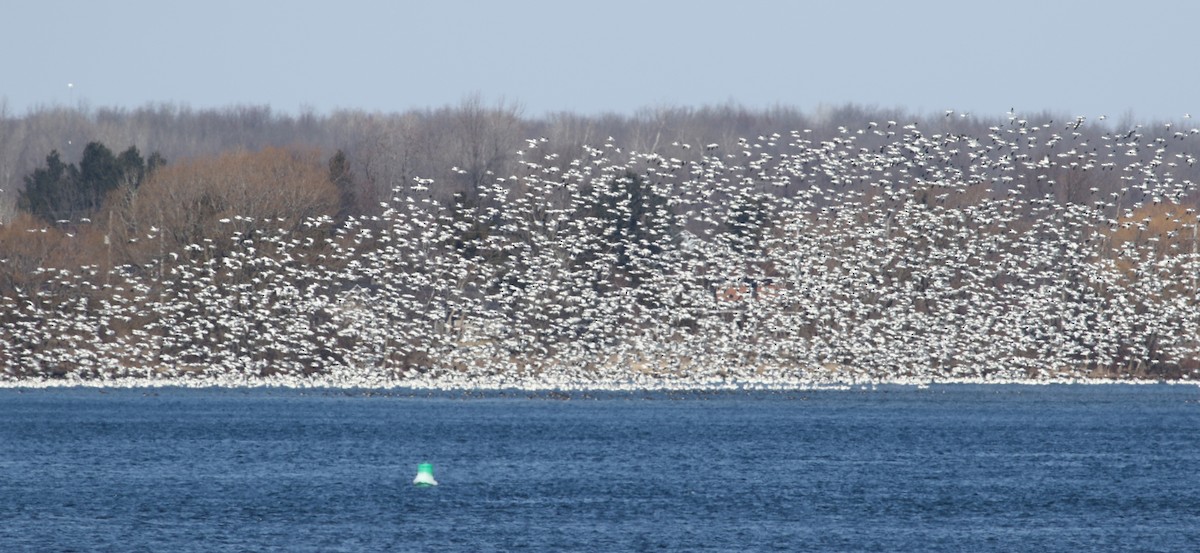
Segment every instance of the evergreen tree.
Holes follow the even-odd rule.
[[[337,218],[343,220],[350,216],[358,214],[358,200],[350,162],[343,150],[339,149],[329,160],[328,165],[330,182],[335,185],[339,196],[339,207]]]
[[[726,243],[734,252],[744,255],[756,255],[759,251],[770,220],[765,199],[752,197],[749,191],[742,190],[731,200],[729,210],[728,219],[722,226],[717,238]]]
[[[123,168],[111,150],[99,142],[90,142],[85,146],[79,166],[79,177],[75,183],[78,202],[74,207],[76,211],[89,213],[93,212],[100,207],[106,195],[120,185],[123,179],[124,172]]]
[[[144,161],[136,147],[131,147],[117,156],[100,142],[91,142],[85,146],[79,166],[63,163],[58,152],[53,150],[47,157],[45,167],[36,169],[24,178],[25,186],[18,199],[18,207],[52,224],[65,224],[78,221],[91,215],[101,208],[110,192],[123,185],[135,188],[141,184],[151,170],[165,164],[165,159],[156,152],[151,156],[149,165]]]
[[[116,160],[121,172],[122,180],[121,184],[136,187],[144,180],[147,171],[145,162],[137,148],[135,146],[131,146],[119,155]]]
[[[151,154],[146,163],[145,176],[148,176],[161,167],[167,164],[166,158],[156,151]]]
[[[62,220],[69,220],[75,213],[75,206],[77,202],[75,182],[79,172],[74,165],[63,163],[57,150],[53,150],[46,158],[46,167],[36,169],[30,174],[24,177],[25,189],[19,193],[18,207],[51,223]]]
[[[625,174],[610,181],[606,190],[599,191],[597,203],[591,209],[591,215],[604,222],[604,238],[610,252],[615,253],[615,265],[628,286],[638,287],[645,276],[644,272],[656,264],[656,260],[673,234],[666,199],[655,192],[643,176],[628,170]]]

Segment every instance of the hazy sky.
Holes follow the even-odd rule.
[[[1178,119],[1188,112],[1200,112],[1200,2],[1084,0],[927,1],[761,1],[547,0],[543,1],[227,0],[164,2],[158,0],[10,1],[0,4],[0,96],[17,115],[39,105],[138,106],[162,101],[202,108],[254,103],[293,113],[306,106],[322,113],[338,108],[392,111],[454,104],[476,92],[490,105],[502,99],[520,103],[530,117],[557,110],[630,113],[644,107],[738,103],[755,109],[781,103],[806,110],[849,103],[925,113],[951,109],[998,117],[1013,107],[1027,113],[1046,109],[1075,115]]]

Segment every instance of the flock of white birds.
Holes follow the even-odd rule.
[[[38,290],[15,290],[0,299],[13,324],[0,328],[0,385],[251,385],[516,389],[797,387],[875,382],[1048,382],[1127,378],[1193,379],[1200,357],[1195,161],[1196,129],[1169,125],[1114,130],[1082,119],[1034,122],[1013,115],[979,133],[957,132],[952,114],[940,129],[891,121],[868,122],[821,136],[805,130],[697,144],[676,143],[646,152],[630,151],[611,141],[585,147],[576,159],[563,159],[544,138],[527,141],[515,175],[497,175],[468,206],[435,200],[431,180],[398,189],[376,217],[306,220],[299,231],[265,231],[271,222],[224,218],[230,240],[192,244],[145,267],[44,268],[45,284]]]

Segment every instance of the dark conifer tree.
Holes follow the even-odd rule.
[[[339,198],[339,207],[337,218],[343,220],[350,216],[359,214],[357,193],[349,160],[343,150],[338,149],[328,162],[330,182],[334,184],[338,192]]]
[[[604,228],[602,236],[607,245],[608,251],[614,254],[615,266],[624,286],[637,288],[646,276],[646,271],[654,267],[665,245],[673,234],[666,199],[654,191],[652,186],[638,173],[629,170],[623,175],[610,181],[605,190],[598,191],[596,204],[591,206],[589,215],[603,222]],[[574,261],[587,264],[595,255],[586,255]]]
[[[100,207],[106,195],[121,184],[124,174],[123,168],[111,150],[99,142],[90,142],[85,146],[79,166],[79,178],[74,182],[77,192],[78,202],[74,207],[76,212],[83,213],[91,213]]]
[[[116,161],[121,172],[122,180],[121,184],[137,187],[146,176],[146,164],[140,153],[136,147],[131,146],[119,155],[118,154]]]
[[[166,163],[165,159],[156,152],[151,156],[149,165],[144,161],[136,147],[131,147],[117,156],[101,142],[91,142],[85,146],[79,166],[63,163],[57,151],[53,151],[46,157],[46,167],[36,169],[24,178],[25,188],[19,195],[18,207],[52,224],[61,225],[76,223],[92,215],[101,208],[109,194],[120,186],[127,186],[135,190],[152,170]]]
[[[46,166],[36,169],[30,174],[24,177],[25,189],[19,193],[18,207],[51,223],[69,219],[74,215],[75,207],[78,201],[75,183],[78,179],[78,169],[72,164],[63,163],[57,150],[53,150],[46,158]]]

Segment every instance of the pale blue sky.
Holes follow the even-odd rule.
[[[502,99],[519,102],[530,117],[553,111],[632,113],[640,107],[717,105],[731,101],[753,108],[782,104],[806,110],[849,103],[927,113],[950,109],[1000,117],[1012,106],[1023,112],[1049,110],[1074,115],[1117,117],[1131,110],[1137,117],[1175,119],[1200,110],[1199,1],[840,1],[836,2],[595,0],[590,2],[541,0],[396,2],[376,0],[311,1],[195,0],[186,3],[152,0],[40,1],[0,1],[0,96],[16,114],[38,105],[136,106],[166,101],[198,108],[260,103],[293,114],[305,106],[323,112],[338,108],[392,111],[454,104],[476,92],[490,104]]]

